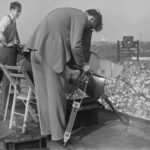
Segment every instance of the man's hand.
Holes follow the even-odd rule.
[[[87,63],[83,65],[82,69],[84,72],[88,72],[89,71],[91,67],[90,64]]]
[[[3,36],[3,32],[0,32],[0,42],[3,46],[7,46],[6,40],[4,34]]]
[[[7,47],[14,47],[15,45],[15,43],[13,42],[11,42],[7,44]]]

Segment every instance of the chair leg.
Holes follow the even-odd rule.
[[[9,125],[9,129],[12,129],[13,125],[14,114],[15,112],[15,108],[17,96],[17,88],[15,84],[14,89],[14,94],[12,107],[11,112],[10,121]]]
[[[7,99],[5,109],[3,121],[6,121],[7,114],[8,112],[8,108],[10,97],[12,86],[12,84],[10,82],[8,95]]]
[[[25,105],[25,111],[23,124],[23,128],[22,133],[25,133],[26,129],[27,119],[28,119],[29,105],[30,103],[29,102],[31,98],[31,91],[32,93],[31,87],[29,87],[27,99]]]

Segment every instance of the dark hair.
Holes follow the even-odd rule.
[[[102,15],[99,10],[100,9],[90,9],[86,10],[87,13],[92,16],[96,18],[96,22],[95,27],[94,26],[95,31],[100,31],[102,28]]]
[[[13,9],[19,8],[17,9],[21,11],[22,8],[20,3],[16,1],[12,2],[10,4],[10,10]]]

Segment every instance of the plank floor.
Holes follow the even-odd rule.
[[[134,118],[130,118],[130,125],[128,128],[123,125],[116,117],[115,114],[110,111],[101,110],[100,109],[98,113],[99,123],[97,124],[88,126],[81,129],[73,133],[71,137],[71,142],[66,145],[66,147],[60,144],[55,143],[57,142],[48,141],[47,146],[50,150],[149,150],[150,148],[150,123],[147,121],[139,119]],[[2,138],[2,134],[8,135],[11,133],[7,126],[8,125],[8,121],[4,123],[5,122],[1,121],[0,131],[0,135]],[[3,142],[0,142],[0,150],[3,150]],[[2,121],[2,115],[0,118]]]

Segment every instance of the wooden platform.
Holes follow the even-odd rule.
[[[9,150],[18,150],[33,149],[47,148],[47,139],[46,137],[42,137],[39,135],[36,136],[31,134],[19,135],[18,134],[14,135],[13,134],[9,136],[5,139],[4,138],[3,145],[4,149]]]
[[[73,133],[71,139],[71,143],[70,143],[64,147],[61,145],[57,143],[52,141],[48,141],[47,146],[50,150],[100,150],[149,150],[150,148],[150,122],[140,119],[130,117],[130,126],[127,128],[118,120],[116,116],[113,112],[105,110],[100,110],[98,111],[98,115],[99,123],[96,125],[91,125],[84,128],[82,128]],[[2,141],[1,140],[0,149],[0,150],[3,149]],[[29,132],[31,132],[30,129]]]
[[[9,126],[9,122],[7,121],[1,121],[0,124],[0,150],[2,149],[11,150],[19,150],[35,148],[46,148],[47,142],[46,144],[47,140],[45,138],[40,136],[40,131],[38,125],[31,121],[28,124],[28,128],[26,132],[26,133],[23,134],[20,129],[15,130],[13,129],[11,130],[7,127]],[[16,121],[20,121],[19,119]]]

